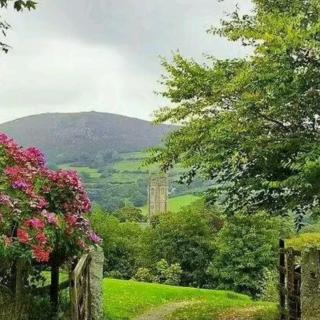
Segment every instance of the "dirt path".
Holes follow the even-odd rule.
[[[138,316],[135,320],[164,320],[166,316],[167,316],[179,309],[180,309],[195,302],[191,301],[184,301],[182,302],[169,303],[167,304],[162,306],[148,311],[142,315]]]

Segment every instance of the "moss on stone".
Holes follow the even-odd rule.
[[[304,233],[306,234],[302,234],[297,237],[290,239],[286,240],[286,246],[287,248],[291,248],[298,251],[302,251],[307,249],[310,248],[315,248],[320,249],[320,233]]]

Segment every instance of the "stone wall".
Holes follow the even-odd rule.
[[[91,310],[92,320],[103,320],[103,290],[102,285],[103,279],[103,275],[104,255],[102,247],[96,247],[91,253],[90,276],[90,284]]]
[[[320,252],[316,249],[310,249],[302,252],[302,259],[301,263],[302,269],[301,297],[302,315],[302,320],[320,320]]]

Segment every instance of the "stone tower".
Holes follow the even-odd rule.
[[[149,219],[153,216],[158,214],[165,213],[168,211],[168,178],[166,174],[152,174],[150,177],[149,188],[148,193],[149,201]]]

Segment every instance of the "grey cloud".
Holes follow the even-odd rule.
[[[19,14],[8,12],[7,18],[14,28],[9,34],[8,38],[14,49],[6,56],[0,56],[0,72],[4,80],[0,88],[0,122],[28,114],[51,111],[71,111],[92,110],[121,113],[148,119],[153,110],[163,102],[153,94],[161,72],[158,55],[170,56],[172,50],[179,49],[184,55],[201,59],[203,51],[219,57],[239,56],[247,53],[241,47],[227,42],[226,40],[212,37],[205,32],[212,24],[217,25],[226,11],[232,11],[235,6],[235,0],[226,0],[221,3],[214,0],[44,0],[40,1],[39,7],[35,12]],[[245,0],[240,3],[245,11],[251,6],[250,1]]]

